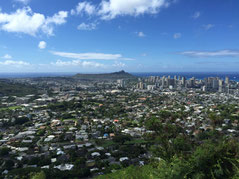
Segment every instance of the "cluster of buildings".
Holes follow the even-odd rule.
[[[178,76],[174,76],[174,78],[163,76],[164,77],[154,76],[149,77],[141,79],[140,77],[136,86],[137,89],[145,90],[153,90],[157,89],[161,90],[165,89],[176,90],[181,90],[187,88],[192,88],[199,89],[205,92],[210,92],[208,91],[214,92],[227,93],[231,93],[236,92],[239,86],[237,82],[233,81],[230,81],[228,77],[225,78],[225,80],[221,79],[218,77],[209,77],[199,80],[194,77],[188,79],[185,77]]]
[[[238,95],[234,93],[218,93],[219,90],[224,90],[233,88],[238,83],[231,82],[227,77],[225,81],[218,78],[209,78],[202,80],[196,80],[194,77],[188,80],[183,77],[175,77],[172,79],[169,77],[149,77],[139,81],[135,88],[135,83],[129,84],[123,80],[104,82],[90,82],[55,80],[47,79],[39,81],[24,79],[20,81],[33,85],[37,85],[43,94],[32,94],[22,97],[12,97],[15,99],[11,103],[7,103],[8,96],[1,97],[0,100],[5,105],[0,108],[0,149],[7,148],[9,152],[0,163],[0,171],[5,177],[12,173],[10,171],[18,168],[37,168],[64,171],[73,171],[79,168],[84,168],[89,172],[86,174],[92,176],[114,171],[117,165],[119,168],[131,165],[144,165],[152,156],[150,152],[146,141],[143,135],[153,132],[146,128],[145,122],[153,117],[160,118],[159,111],[167,111],[173,114],[182,113],[183,115],[174,120],[170,119],[164,120],[172,120],[172,124],[180,126],[184,129],[189,136],[197,137],[200,133],[214,129],[225,135],[234,136],[239,136],[239,114]],[[212,122],[207,112],[208,111],[212,112],[219,116],[224,112],[219,106],[221,105],[232,105],[231,114],[224,118],[216,125]],[[13,161],[14,165],[8,168],[4,167],[7,160]],[[23,118],[27,120],[20,125],[15,122]],[[184,90],[175,90],[180,88]]]

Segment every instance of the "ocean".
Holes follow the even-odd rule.
[[[137,72],[131,73],[131,74],[138,77],[161,76],[159,77],[166,76],[171,76],[172,79],[175,75],[178,76],[183,76],[187,78],[188,79],[192,77],[194,77],[197,79],[203,79],[206,77],[218,77],[222,79],[225,79],[225,77],[229,77],[229,79],[235,81],[239,82],[239,72]],[[0,73],[0,78],[27,78],[46,77],[67,77],[75,75],[76,73],[71,72],[67,73],[61,72],[63,73]]]

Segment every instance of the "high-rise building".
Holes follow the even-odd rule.
[[[205,84],[202,88],[202,91],[206,92],[208,90],[206,85]]]
[[[143,82],[139,82],[137,85],[137,88],[140,89],[144,89],[144,85]]]
[[[225,84],[228,85],[229,83],[229,77],[226,77],[225,80]]]
[[[117,82],[118,86],[124,88],[125,86],[125,81],[122,79],[121,79],[117,80]]]
[[[191,88],[195,86],[195,78],[193,76],[190,80],[189,78],[188,84],[188,88],[189,87]]]
[[[177,80],[178,82],[177,77],[175,74],[174,79],[174,86],[178,85],[177,84]]]
[[[186,78],[184,77],[182,77],[181,83],[183,87],[186,87]]]
[[[214,80],[213,78],[212,84],[212,88],[218,90],[219,86],[219,80],[215,78]]]
[[[167,84],[166,83],[167,87],[172,86],[174,87],[175,85],[175,80],[170,78],[169,80],[169,78],[166,80]]]
[[[209,77],[207,81],[207,87],[209,88],[213,88],[213,81],[216,79],[213,77]]]
[[[163,89],[166,85],[165,83],[167,83],[165,81],[166,77],[164,75],[161,79],[161,85]]]
[[[156,82],[160,82],[160,77],[158,75],[156,78]]]
[[[224,91],[223,84],[223,80],[220,79],[219,81],[219,85],[218,92],[222,93]]]
[[[157,87],[154,85],[147,85],[147,90],[151,91],[155,89]]]
[[[154,76],[150,76],[149,78],[149,82],[153,82],[153,84],[156,80],[156,77]]]

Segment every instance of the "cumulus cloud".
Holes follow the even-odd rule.
[[[129,58],[125,58],[120,54],[113,54],[97,53],[73,53],[63,52],[51,51],[52,54],[58,56],[68,58],[82,60],[134,60]]]
[[[175,33],[173,37],[175,38],[173,39],[177,39],[181,38],[182,34],[180,33]]]
[[[93,23],[85,24],[87,23],[82,23],[76,28],[79,30],[87,30],[88,31],[95,30],[97,25],[95,24],[97,23]]]
[[[1,58],[8,59],[12,59],[12,56],[8,54],[6,54]]]
[[[111,66],[118,68],[122,68],[126,67],[126,64],[121,62],[116,62]]]
[[[196,11],[192,17],[194,19],[198,19],[201,15],[201,14],[198,10],[197,13]]]
[[[30,7],[25,7],[21,9],[17,9],[16,12],[10,13],[4,13],[0,12],[0,30],[6,31],[9,32],[22,33],[27,34],[33,36],[40,32],[44,33],[48,35],[53,35],[54,26],[64,24],[68,15],[68,12],[64,11],[60,11],[52,16],[53,17],[46,17],[42,14],[38,13],[34,13]]]
[[[217,51],[190,51],[180,52],[179,54],[192,57],[239,57],[239,50],[219,50]]]
[[[97,5],[93,5],[89,2],[85,1],[78,4],[76,8],[71,10],[71,15],[81,14],[94,15],[98,16],[102,19],[107,20],[113,19],[119,16],[127,16],[125,15],[133,16],[137,16],[145,14],[157,14],[162,8],[166,8],[173,2],[175,2],[175,0],[103,0]]]
[[[89,2],[80,2],[76,7],[76,8],[71,10],[71,15],[75,15],[84,14],[84,13],[88,15],[91,15],[95,13],[96,11],[96,7]]]
[[[203,27],[206,31],[211,29],[212,28],[216,26],[212,24],[206,24],[208,25],[203,25]]]
[[[100,14],[102,19],[112,19],[118,16],[122,16],[127,15],[136,16],[144,14],[155,14],[159,12],[161,8],[166,7],[168,7],[170,3],[170,1],[166,0],[121,0],[108,0],[110,1],[103,0],[100,5],[100,9],[98,13]]]
[[[48,44],[44,41],[40,41],[38,47],[41,49],[45,49],[47,45]]]
[[[11,60],[7,60],[3,62],[0,62],[0,65],[11,66],[29,66],[30,64],[30,63],[22,61],[15,61]]]
[[[52,62],[51,65],[58,66],[58,67],[73,66],[73,67],[76,66],[86,68],[100,68],[105,67],[105,65],[100,63],[94,62],[85,61],[77,60],[67,61],[57,60],[56,62]]]

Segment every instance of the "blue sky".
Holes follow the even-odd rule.
[[[237,71],[239,67],[239,0],[233,0],[111,0],[1,0],[0,5],[0,72],[109,72],[123,70],[133,72],[186,72]]]

